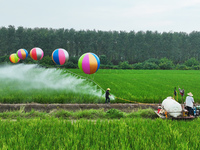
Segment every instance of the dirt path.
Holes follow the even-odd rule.
[[[37,111],[41,111],[50,112],[51,110],[58,109],[64,109],[69,111],[73,111],[89,109],[104,109],[105,111],[112,108],[118,109],[125,112],[130,112],[134,110],[151,108],[156,110],[159,104],[126,104],[122,103],[114,104],[46,104],[32,103],[28,103],[26,104],[0,104],[0,112],[9,111],[19,110],[22,109],[26,112],[32,111],[30,110],[33,109]]]

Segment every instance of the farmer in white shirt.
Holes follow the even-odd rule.
[[[194,111],[193,113],[194,99],[192,96],[194,95],[190,92],[186,94],[188,95],[186,98],[185,104],[186,108],[188,111],[188,115],[191,117],[193,117]]]

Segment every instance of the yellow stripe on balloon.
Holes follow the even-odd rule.
[[[15,62],[14,55],[11,55],[11,61],[14,63]]]
[[[27,58],[26,57],[26,54],[24,50],[21,50],[21,54],[23,59]]]
[[[90,74],[92,74],[96,72],[98,66],[96,58],[91,54],[89,54],[89,58],[90,70]]]

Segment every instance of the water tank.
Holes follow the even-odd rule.
[[[171,97],[167,97],[167,98],[163,100],[162,105],[163,108],[167,111],[169,115],[173,117],[177,117],[182,114],[182,108],[180,103],[179,103]]]

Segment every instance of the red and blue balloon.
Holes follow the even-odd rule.
[[[86,53],[84,54],[80,57],[78,61],[78,65],[79,69],[85,73],[86,74],[92,74],[96,72],[97,72],[98,68],[99,70],[100,64],[100,60],[98,56],[96,54],[92,53]]]
[[[68,53],[65,49],[59,48],[55,50],[54,50],[52,54],[52,59],[54,63],[58,65],[62,65],[66,63],[67,62],[69,58],[69,54]]]

